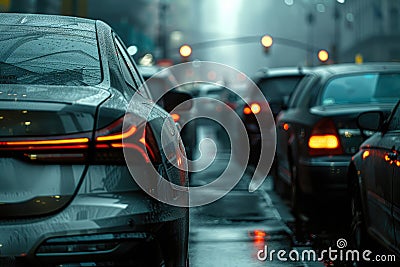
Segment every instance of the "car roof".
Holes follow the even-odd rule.
[[[293,76],[304,75],[310,72],[310,68],[308,67],[304,67],[298,66],[300,67],[291,67],[271,68],[265,68],[258,70],[254,76],[255,79],[259,79],[273,77]]]
[[[317,67],[313,68],[311,72],[321,76],[330,77],[337,75],[357,73],[374,72],[388,72],[393,71],[400,72],[400,63],[390,62],[379,62],[377,63],[355,64],[348,63],[350,64],[337,64],[322,66]]]
[[[22,14],[12,13],[0,13],[0,25],[23,25],[41,27],[57,28],[64,29],[79,30],[96,31],[96,20],[87,19],[67,16],[54,15],[36,14],[28,14],[20,13]]]

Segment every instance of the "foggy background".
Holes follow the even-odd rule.
[[[71,15],[103,20],[110,24],[125,42],[127,46],[134,45],[139,47],[134,59],[138,60],[146,54],[152,54],[155,62],[165,59],[176,64],[182,61],[178,51],[181,44],[189,44],[194,48],[190,60],[208,60],[228,64],[250,75],[262,67],[299,66],[320,65],[316,54],[319,49],[328,50],[330,57],[329,63],[354,62],[356,56],[361,57],[363,62],[370,61],[396,61],[400,60],[399,37],[400,21],[399,17],[400,1],[393,0],[230,0],[73,0],[0,0],[0,9],[4,12],[24,12]],[[269,34],[275,39],[269,53],[265,53],[259,41],[263,34]],[[248,37],[251,41],[243,42],[237,38]]]

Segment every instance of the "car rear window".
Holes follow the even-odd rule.
[[[400,97],[400,73],[387,73],[383,74],[375,73],[370,73],[366,74],[361,74],[348,76],[344,76],[332,79],[328,83],[325,87],[322,93],[321,102],[322,105],[349,104],[365,103],[396,102]]]
[[[281,102],[284,97],[290,96],[296,86],[299,82],[304,76],[302,75],[298,75],[296,76],[292,76],[278,77],[263,79],[257,84],[268,101],[273,102]]]
[[[95,31],[79,30],[73,30],[43,27],[38,27],[23,25],[0,25],[0,84],[24,84],[47,85],[94,85],[100,83],[102,77],[99,58],[96,35]]]

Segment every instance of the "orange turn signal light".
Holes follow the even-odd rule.
[[[180,119],[180,115],[175,113],[172,113],[171,116],[174,121],[174,122],[178,122]]]
[[[289,129],[289,124],[285,123],[284,122],[283,129],[286,131],[290,130]]]
[[[363,152],[362,157],[363,159],[367,159],[365,158],[369,157],[370,153],[369,150],[367,150]]]

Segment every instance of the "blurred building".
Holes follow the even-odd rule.
[[[400,1],[396,0],[352,0],[346,2],[341,13],[343,23],[341,32],[342,36],[340,60],[344,62],[354,62],[356,54],[362,57],[364,61],[400,61]]]

